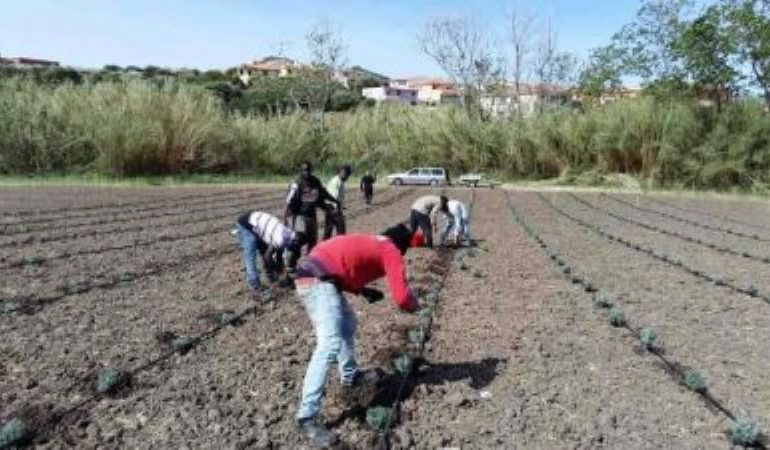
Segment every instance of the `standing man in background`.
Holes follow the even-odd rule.
[[[306,246],[308,254],[316,244],[318,239],[317,208],[324,207],[326,200],[340,206],[337,199],[330,195],[318,178],[312,175],[312,166],[309,161],[305,161],[301,164],[299,177],[290,185],[284,212],[284,224],[291,227],[296,234],[298,242],[297,251],[293,251],[289,263],[289,270],[293,269],[300,256],[302,246]]]
[[[323,240],[329,239],[334,234],[335,228],[337,236],[346,234],[346,223],[344,215],[344,211],[345,183],[351,174],[352,170],[349,165],[344,165],[339,168],[337,174],[326,184],[326,191],[339,202],[336,207],[327,204],[325,211],[325,223]]]
[[[365,175],[361,179],[360,185],[360,189],[364,195],[366,206],[370,206],[373,196],[373,188],[376,178],[372,175],[370,171],[367,171]]]

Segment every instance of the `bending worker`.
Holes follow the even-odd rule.
[[[295,282],[297,292],[314,327],[316,339],[316,346],[306,372],[297,418],[300,431],[313,447],[328,447],[337,441],[336,435],[317,420],[322,405],[329,362],[337,361],[343,388],[367,382],[370,377],[358,370],[355,354],[356,317],[342,291],[362,295],[370,301],[380,300],[383,296],[382,292],[365,286],[385,275],[394,303],[405,312],[416,312],[420,306],[408,285],[403,257],[408,248],[412,233],[405,225],[400,224],[387,230],[380,236],[353,234],[336,237],[318,244],[308,256],[299,262]]]
[[[448,212],[447,206],[448,200],[446,196],[428,195],[419,198],[411,205],[410,226],[413,232],[420,228],[424,237],[426,247],[433,247],[433,230],[436,226],[437,216],[440,211],[446,213]]]
[[[470,231],[470,216],[469,209],[465,203],[455,199],[452,199],[447,201],[447,212],[444,214],[446,218],[446,225],[441,237],[441,241],[442,245],[446,243],[447,238],[451,232],[454,245],[458,245],[463,241],[471,242]]]
[[[271,281],[275,279],[276,273],[282,271],[284,264],[284,257],[291,258],[284,251],[290,254],[298,251],[297,245],[296,234],[282,223],[278,218],[266,212],[256,211],[244,214],[238,218],[236,225],[237,235],[242,249],[248,284],[256,291],[260,286],[259,272],[256,265],[257,253],[261,256],[263,268],[267,276]]]

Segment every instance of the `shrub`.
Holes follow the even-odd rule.
[[[730,437],[733,444],[748,447],[753,446],[757,446],[762,442],[763,434],[758,424],[749,418],[739,417],[732,423],[730,430]]]
[[[695,392],[703,393],[707,391],[707,381],[703,375],[696,371],[690,370],[685,373],[684,379],[684,383],[687,388]]]
[[[622,327],[626,325],[626,319],[622,311],[618,309],[614,308],[609,311],[609,323],[614,327]]]
[[[652,329],[648,328],[644,328],[640,333],[640,340],[645,349],[652,350],[654,347],[655,342],[657,338],[656,332]]]

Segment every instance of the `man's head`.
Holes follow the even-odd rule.
[[[448,212],[448,199],[445,195],[441,195],[440,198],[440,210],[444,212]]]
[[[342,165],[338,170],[338,174],[342,180],[342,181],[346,181],[352,173],[352,169],[350,165]]]
[[[303,161],[300,166],[300,177],[304,179],[308,179],[312,174],[312,164],[308,161]]]
[[[403,256],[406,253],[408,248],[409,248],[413,232],[408,226],[402,223],[400,223],[385,230],[382,235],[388,238],[400,251]]]

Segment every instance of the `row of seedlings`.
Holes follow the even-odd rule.
[[[539,192],[538,196],[557,213],[579,224],[612,241],[615,241],[637,251],[648,255],[653,258],[670,265],[681,269],[699,278],[712,283],[716,286],[727,288],[735,292],[765,301],[766,303],[770,304],[770,293],[762,294],[757,286],[753,285],[746,287],[738,286],[730,282],[724,277],[711,275],[701,270],[689,266],[679,259],[657,251],[650,247],[646,247],[609,232],[597,226],[572,215],[555,205]],[[696,242],[703,242],[693,238],[684,238]],[[651,229],[655,227],[645,225]],[[586,205],[591,206],[588,202]]]
[[[700,397],[709,405],[719,411],[733,422],[728,433],[733,444],[751,447],[764,448],[764,434],[756,421],[747,417],[738,417],[709,392],[706,378],[697,370],[687,369],[666,357],[666,353],[659,343],[657,334],[653,328],[633,326],[622,310],[614,304],[608,292],[592,283],[588,277],[581,274],[577,267],[563,256],[540,236],[538,232],[513,205],[509,196],[508,203],[512,217],[517,224],[522,227],[530,238],[536,242],[559,272],[571,283],[585,292],[591,294],[594,307],[603,314],[610,326],[627,330],[637,341],[641,348],[661,361],[671,374],[675,374],[680,384]]]
[[[441,301],[444,287],[453,261],[462,265],[464,256],[476,257],[473,248],[463,248],[456,251],[453,259],[452,255],[453,250],[449,248],[440,248],[428,266],[428,286],[426,291],[421,297],[420,303],[422,307],[418,315],[418,325],[407,332],[408,341],[407,350],[394,357],[391,364],[395,375],[399,377],[398,384],[393,402],[390,406],[374,406],[367,409],[366,416],[366,422],[379,434],[376,449],[381,450],[390,448],[390,431],[398,417],[401,400],[415,368],[415,362],[423,358],[426,343],[430,336],[430,332]],[[475,191],[472,191],[471,200],[469,206],[472,210],[475,201]]]
[[[712,231],[721,232],[731,235],[763,242],[770,242],[770,239],[762,237],[756,233],[752,234],[745,233],[731,228],[715,226],[703,223],[698,221],[680,217],[676,215],[655,209],[642,207],[623,199],[607,194],[601,193],[600,195],[639,211],[655,214],[678,222]]]
[[[243,192],[230,192],[226,194],[218,194],[214,199],[209,196],[198,196],[195,201],[183,202],[175,201],[156,206],[152,206],[131,210],[117,211],[109,213],[102,213],[81,217],[70,217],[38,218],[30,219],[14,224],[3,224],[4,230],[0,232],[0,236],[9,236],[49,229],[52,223],[59,229],[68,229],[109,224],[118,222],[143,220],[170,217],[202,211],[207,211],[213,206],[220,206],[223,202],[238,201],[247,199],[259,200],[279,199],[276,189],[272,190],[255,194]],[[97,219],[72,223],[61,223],[74,218]],[[170,211],[174,209],[182,209],[182,212]],[[6,230],[13,226],[18,229],[12,230]],[[151,213],[149,214],[137,214],[139,213]]]
[[[39,438],[55,432],[57,428],[63,426],[65,418],[99,399],[117,397],[126,393],[132,386],[132,381],[140,374],[168,360],[176,355],[184,355],[205,342],[214,339],[224,328],[241,326],[249,316],[259,317],[274,306],[275,302],[281,298],[281,291],[277,289],[266,289],[261,292],[260,301],[238,312],[225,311],[209,316],[213,323],[210,329],[197,335],[180,335],[168,332],[159,334],[155,337],[166,349],[159,356],[138,366],[128,370],[112,367],[105,368],[93,377],[90,384],[92,392],[76,404],[63,408],[54,408],[41,415],[33,417],[22,411],[12,415],[0,425],[0,450],[30,444]],[[404,191],[382,202],[378,206],[389,204],[407,195],[411,191]],[[366,212],[362,209],[350,215],[355,217]]]
[[[190,220],[199,223],[215,221],[230,216],[232,212],[211,215],[212,212],[250,207],[255,200],[270,201],[280,200],[283,196],[271,196],[254,198],[250,200],[214,208],[206,207],[155,214],[133,216],[127,219],[107,219],[83,225],[66,226],[57,228],[77,228],[115,223],[142,221],[163,218],[185,216],[195,213],[208,212],[203,218],[189,217]],[[88,237],[143,231],[149,227],[145,224],[125,226],[109,229],[102,229],[82,231],[72,231],[47,235],[34,234],[40,230],[24,231],[15,234],[32,233],[31,235],[21,238],[0,242],[0,248],[14,247],[34,243],[60,242]],[[47,230],[51,226],[43,228]]]
[[[673,204],[653,197],[648,197],[647,199],[652,202],[673,209],[681,211],[685,213],[693,213],[698,214],[715,219],[757,229],[770,230],[770,226],[751,223],[712,213],[697,209],[692,209]]]

